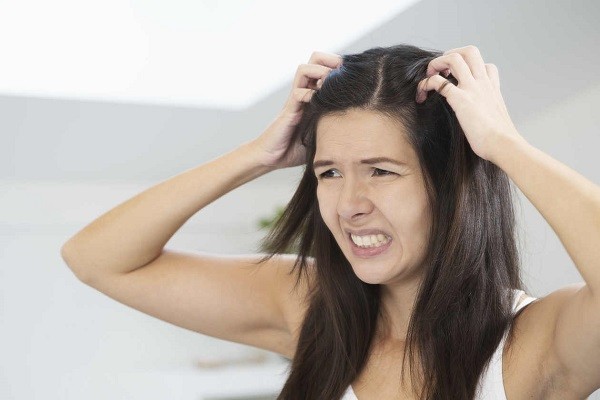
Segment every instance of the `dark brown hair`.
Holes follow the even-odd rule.
[[[353,108],[359,108],[383,113],[401,122],[421,164],[431,209],[432,221],[421,284],[418,291],[408,328],[406,352],[401,360],[403,378],[407,353],[410,377],[419,399],[473,399],[479,378],[506,330],[512,326],[512,289],[522,289],[516,239],[511,185],[506,174],[494,164],[479,157],[472,151],[453,111],[443,96],[431,91],[423,104],[415,103],[417,83],[425,77],[428,62],[443,53],[402,44],[390,47],[376,47],[357,54],[346,54],[340,67],[332,71],[304,108],[294,136],[306,146],[306,165],[297,189],[282,215],[262,242],[268,258],[293,246],[298,249],[295,267],[298,283],[311,264],[315,267],[316,283],[309,295],[310,303],[302,325],[289,376],[278,398],[284,400],[339,399],[350,384],[355,380],[367,361],[377,325],[385,316],[380,305],[380,285],[365,283],[358,278],[320,215],[316,194],[317,180],[311,168],[316,149],[316,126],[321,117]],[[451,75],[447,78],[456,85],[456,79]]]

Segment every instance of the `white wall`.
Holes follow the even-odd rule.
[[[520,132],[530,143],[578,172],[596,184],[600,186],[600,163],[598,159],[598,152],[600,148],[600,137],[599,133],[600,115],[594,110],[600,107],[600,84],[596,84],[577,94],[561,100],[526,120],[517,126]],[[581,276],[553,230],[522,192],[518,191],[521,216],[522,255],[524,278],[534,296],[542,296],[565,285],[582,281]]]
[[[0,184],[0,329],[0,399],[65,399],[94,398],[163,399],[168,398],[197,399],[199,395],[243,395],[277,393],[284,381],[283,369],[288,365],[283,359],[273,353],[205,336],[168,324],[118,303],[77,280],[61,259],[59,252],[61,245],[78,230],[105,211],[148,187],[140,184],[93,184],[61,182],[30,182],[6,180]],[[183,250],[238,254],[254,252],[262,233],[257,227],[258,217],[272,215],[274,207],[286,203],[291,195],[290,187],[265,185],[261,178],[229,193],[197,214],[168,242],[167,247]],[[202,361],[218,361],[227,363],[228,359],[232,363],[222,368],[199,369],[196,364]],[[179,394],[169,398],[166,393]]]

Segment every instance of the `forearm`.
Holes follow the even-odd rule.
[[[129,199],[97,218],[67,241],[61,249],[61,255],[77,276],[83,277],[130,272],[148,263],[159,256],[164,246],[178,229],[193,215],[204,207],[233,189],[272,170],[272,168],[262,166],[256,153],[249,142],[207,163],[185,171],[144,191]]]
[[[504,171],[538,210],[556,233],[576,266],[591,292],[600,294],[600,187],[567,166],[529,144],[523,138],[500,140],[495,147],[497,151],[492,161]]]

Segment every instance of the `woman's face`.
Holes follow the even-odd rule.
[[[321,215],[356,274],[363,282],[374,284],[391,284],[420,276],[421,269],[431,221],[424,181],[416,154],[405,138],[402,124],[380,113],[358,109],[351,109],[344,114],[323,116],[317,126],[316,151],[314,161],[314,172],[318,180],[317,195]],[[355,244],[353,236],[360,245]]]

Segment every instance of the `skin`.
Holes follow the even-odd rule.
[[[388,340],[404,342],[418,286],[422,276],[422,266],[431,220],[424,180],[416,153],[406,139],[404,127],[397,121],[377,112],[358,109],[352,109],[343,114],[323,116],[318,123],[315,160],[332,160],[333,164],[314,168],[318,181],[317,196],[322,217],[358,278],[367,283],[382,285],[382,304],[390,318]],[[346,229],[358,230],[370,228],[380,229],[392,237],[391,246],[383,253],[367,258],[354,255]],[[406,164],[401,166],[386,162],[381,162],[370,165],[360,164],[360,160],[375,157],[387,157]]]

